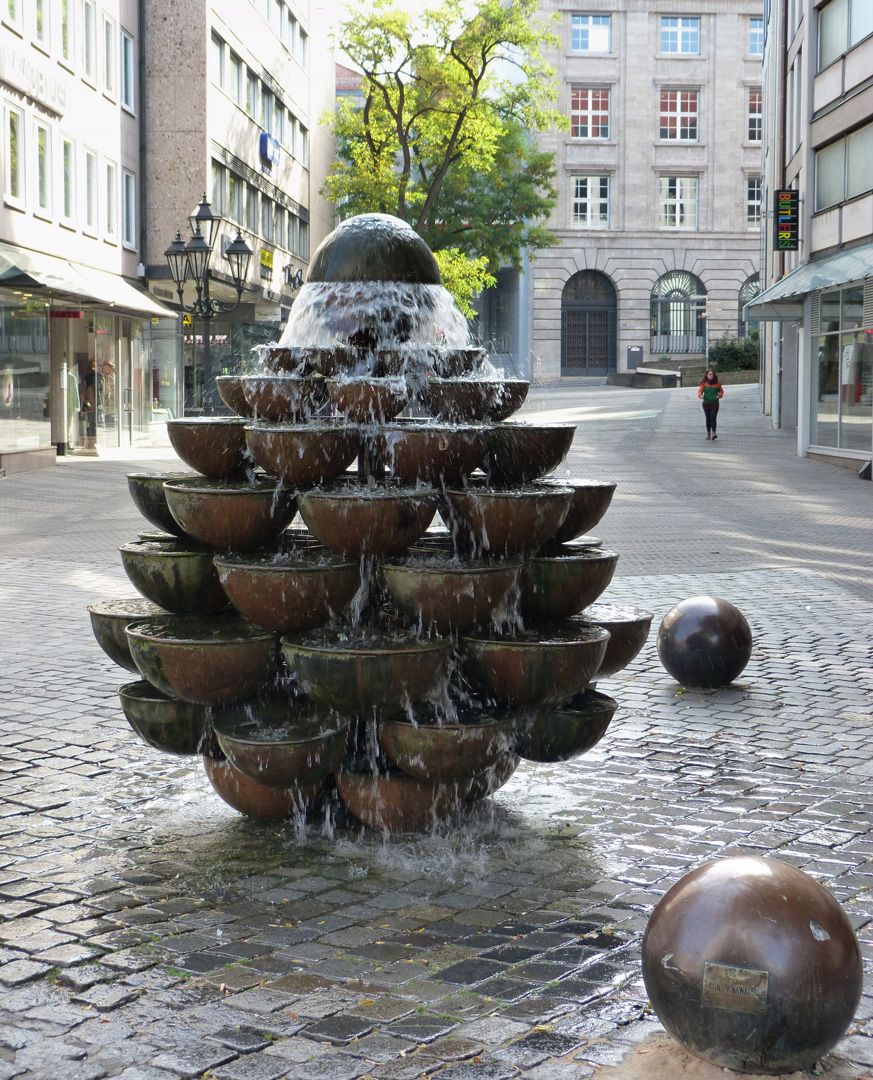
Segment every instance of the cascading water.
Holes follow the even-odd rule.
[[[541,550],[557,534],[570,541],[600,520],[615,486],[589,481],[539,481],[566,457],[575,427],[502,422],[523,403],[528,384],[505,379],[470,342],[467,322],[450,299],[430,250],[406,223],[383,215],[362,215],[341,224],[317,250],[280,342],[258,349],[259,375],[222,376],[221,397],[248,417],[237,422],[208,418],[170,422],[179,456],[212,479],[170,483],[152,520],[175,520],[182,536],[162,558],[180,596],[175,611],[200,611],[218,586],[233,605],[193,635],[182,617],[140,618],[126,635],[131,651],[123,661],[160,689],[120,692],[127,717],[146,741],[174,753],[202,751],[208,778],[222,798],[242,813],[269,820],[318,813],[331,829],[339,805],[374,830],[425,831],[461,816],[508,780],[520,761],[565,761],[601,738],[616,704],[588,687],[603,663],[609,635],[595,616],[577,615],[605,587],[615,560],[609,552],[580,558],[569,545]],[[613,673],[641,649],[652,616],[638,609],[608,610]],[[176,566],[194,548],[188,534],[219,550],[205,582],[185,584]],[[135,614],[125,604],[92,608],[94,632],[119,654],[119,619]],[[234,550],[229,538],[244,535],[247,554]],[[297,509],[306,528],[286,526]],[[437,510],[446,527],[430,531]],[[156,503],[154,478],[150,478],[150,507]],[[268,477],[252,475],[252,460]]]

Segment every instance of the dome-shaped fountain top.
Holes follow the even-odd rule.
[[[308,283],[323,282],[381,281],[438,285],[442,283],[438,265],[427,244],[410,225],[401,219],[390,215],[372,213],[355,216],[343,222],[324,239],[315,252],[307,278]]]

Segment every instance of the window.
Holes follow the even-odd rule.
[[[611,52],[611,15],[571,14],[571,51],[578,52],[607,53]]]
[[[261,124],[266,131],[271,132],[273,120],[273,103],[274,99],[271,91],[264,87],[262,91],[261,100]]]
[[[818,68],[820,70],[828,66],[843,54],[873,32],[873,7],[868,0],[833,0],[819,10],[819,45]]]
[[[746,178],[746,223],[750,226],[760,226],[762,218],[762,181],[760,176]]]
[[[61,57],[63,61],[70,65],[74,62],[74,33],[73,0],[60,0],[60,37]]]
[[[24,181],[25,177],[24,160],[24,118],[22,110],[7,103],[5,109],[5,194],[6,202],[24,205]]]
[[[293,54],[296,52],[297,31],[298,25],[296,19],[290,10],[286,9],[286,16],[282,28],[282,40],[288,50]]]
[[[63,221],[69,224],[74,223],[75,215],[75,149],[74,144],[70,139],[62,138],[62,195],[61,216]]]
[[[211,39],[210,59],[212,79],[213,83],[223,87],[225,84],[225,44],[222,38],[213,32]]]
[[[104,207],[104,234],[107,239],[117,239],[117,192],[118,176],[116,163],[107,160],[105,164]]]
[[[116,54],[115,50],[116,30],[114,21],[103,15],[103,86],[106,93],[114,96],[116,89]]]
[[[610,90],[575,86],[571,90],[571,134],[573,138],[609,139],[609,108]]]
[[[122,243],[126,248],[136,248],[136,177],[132,172],[122,169]]]
[[[304,166],[308,166],[309,162],[309,134],[306,128],[300,125],[298,135],[298,147],[299,159]]]
[[[664,140],[693,141],[698,140],[698,90],[660,90],[660,115],[659,126],[660,138]]]
[[[211,202],[214,209],[223,215],[226,213],[226,177],[227,171],[224,166],[213,160],[211,168],[212,174],[212,197]]]
[[[300,258],[305,260],[309,260],[309,223],[301,220],[299,226],[298,252],[297,253]]]
[[[246,97],[246,110],[253,118],[257,119],[259,115],[260,105],[260,84],[258,78],[250,69],[247,76]]]
[[[660,20],[660,53],[665,54],[696,55],[700,53],[700,19],[696,17],[686,17],[662,16]]]
[[[295,213],[289,211],[287,223],[287,249],[294,254],[298,254],[299,242],[299,230],[300,220]]]
[[[589,177],[577,176],[573,178],[574,185],[572,215],[572,221],[574,225],[590,228],[607,228],[609,224],[609,176],[593,176]]]
[[[228,74],[228,82],[227,91],[234,102],[239,105],[243,105],[243,63],[240,57],[236,55],[233,51],[230,51],[229,57]]]
[[[274,229],[274,241],[278,246],[285,247],[286,236],[285,211],[283,207],[276,205],[274,212],[274,219],[273,223]]]
[[[701,353],[706,351],[706,291],[701,281],[694,275],[685,271],[671,271],[657,280],[651,295],[651,349],[653,353]]]
[[[229,171],[228,178],[227,216],[233,223],[242,224],[242,208],[243,182],[233,173]]]
[[[34,180],[35,184],[34,199],[36,210],[43,215],[50,215],[52,207],[51,202],[52,175],[51,164],[51,134],[48,126],[38,121],[34,121],[34,145],[35,161]]]
[[[34,0],[34,13],[35,17],[34,34],[35,39],[44,49],[48,49],[50,45],[49,0]]]
[[[308,34],[303,30],[299,28],[298,35],[298,58],[301,65],[305,68],[308,66]]]
[[[659,178],[660,204],[660,215],[659,226],[667,228],[696,229],[698,221],[698,177],[665,176]]]
[[[284,144],[285,132],[285,110],[281,102],[277,99],[275,103],[274,129],[273,133],[275,137],[280,144]]]
[[[84,75],[91,83],[96,82],[97,27],[96,9],[94,0],[84,0],[83,10],[82,59],[82,67]]]
[[[821,325],[820,335],[812,339],[812,367],[813,387],[818,391],[812,403],[812,428],[810,441],[814,444],[866,452],[869,456],[873,423],[869,389],[873,383],[873,346],[870,342],[870,322],[864,319],[864,286],[859,284],[820,294]]]
[[[251,185],[247,185],[246,191],[245,208],[245,224],[247,229],[255,235],[258,231],[258,190]]]
[[[3,0],[3,16],[5,21],[20,28],[21,24],[21,0]]]
[[[136,77],[134,45],[132,36],[122,30],[120,36],[120,91],[122,105],[129,110],[134,111],[136,97],[135,93]]]
[[[271,200],[265,196],[261,197],[261,213],[260,232],[262,237],[270,243],[273,239],[273,223],[272,212],[273,208]]]
[[[85,229],[96,236],[98,224],[97,217],[98,207],[97,178],[97,154],[93,151],[85,148],[84,155],[84,211]]]
[[[816,152],[815,176],[816,186],[815,210],[820,210],[855,197],[873,189],[873,174],[870,169],[873,152],[873,123],[868,125]]]
[[[760,322],[752,317],[747,322],[744,316],[744,307],[755,298],[761,292],[759,274],[756,272],[748,277],[741,287],[738,294],[738,338],[742,339],[748,337],[750,331],[757,331]]]
[[[765,40],[764,27],[764,20],[760,17],[752,17],[749,19],[748,32],[748,54],[752,56],[763,56]]]
[[[762,138],[763,110],[763,100],[761,88],[749,89],[747,113],[747,138],[749,142],[761,142]]]

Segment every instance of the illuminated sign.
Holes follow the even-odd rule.
[[[271,169],[279,164],[281,152],[279,143],[273,136],[266,132],[261,132],[259,136],[259,155],[262,165],[267,169]]]
[[[797,251],[799,246],[799,195],[797,191],[786,189],[776,189],[775,194],[774,221],[774,251]]]
[[[49,317],[52,319],[83,319],[83,312],[80,310],[74,310],[54,309],[49,312]]]
[[[260,277],[263,279],[271,279],[273,274],[274,262],[274,254],[272,250],[261,248],[260,253]]]

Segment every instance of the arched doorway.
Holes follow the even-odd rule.
[[[756,272],[748,277],[739,290],[738,301],[738,338],[746,338],[749,333],[758,329],[758,320],[753,318],[747,322],[743,316],[743,308],[761,292],[759,274]]]
[[[596,271],[582,271],[573,275],[564,286],[561,305],[562,318],[561,331],[561,376],[605,375],[616,370],[617,295],[614,286],[606,276]]]
[[[689,272],[674,270],[660,277],[655,284],[651,296],[651,350],[653,355],[679,353],[705,353],[707,348],[706,335],[706,290],[699,278]]]

